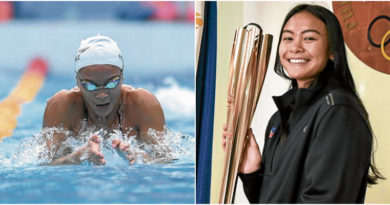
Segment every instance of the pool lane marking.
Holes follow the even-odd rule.
[[[24,74],[17,85],[9,95],[4,99],[0,103],[0,143],[4,137],[8,137],[12,136],[13,132],[17,125],[17,118],[19,115],[21,110],[21,106],[25,103],[31,102],[35,97],[42,86],[46,77],[48,69],[47,63],[42,58],[36,58],[32,60]]]

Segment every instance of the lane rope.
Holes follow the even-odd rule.
[[[13,132],[17,125],[17,118],[21,111],[21,106],[25,103],[31,102],[35,97],[41,88],[45,80],[48,70],[48,66],[45,60],[41,58],[36,58],[32,60],[24,74],[16,86],[10,94],[4,99],[0,103],[0,143],[4,137],[8,137],[12,136]]]

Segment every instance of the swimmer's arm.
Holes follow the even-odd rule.
[[[81,159],[82,151],[83,150],[79,150],[77,151],[72,153],[66,156],[62,157],[61,158],[52,160],[52,162],[43,165],[46,166],[51,166],[68,165],[77,165],[82,163],[80,157]]]
[[[69,91],[65,90],[60,90],[62,91],[57,92],[54,96],[47,101],[47,103],[44,114],[42,128],[50,128],[54,127],[58,128],[61,127],[65,130],[69,130],[70,127],[68,123],[70,119],[70,106],[67,97]],[[52,146],[56,146],[55,151],[59,149],[58,145],[66,140],[67,138],[66,134],[54,132],[52,141],[48,139],[46,143],[49,149],[52,149]]]
[[[47,102],[43,119],[43,123],[42,127],[45,128],[50,127],[48,128],[55,127],[61,127],[65,130],[70,130],[70,125],[69,123],[70,117],[69,113],[71,113],[69,109],[71,109],[70,105],[68,101],[68,97],[69,91],[65,90],[61,90],[52,97]],[[71,154],[53,160],[52,162],[44,165],[50,165],[54,166],[58,165],[81,164],[80,158],[81,154],[81,151],[77,151]],[[67,136],[63,133],[54,132],[52,140],[47,140],[46,143],[48,149],[57,152],[60,147],[62,142],[66,141]]]
[[[156,144],[158,143],[154,137],[149,135],[148,131],[150,128],[160,132],[163,131],[165,123],[165,118],[163,110],[159,102],[155,96],[150,92],[146,90],[142,89],[140,92],[141,100],[138,100],[137,105],[138,108],[137,111],[138,112],[136,116],[139,116],[138,121],[138,130],[140,139],[146,143],[151,144]]]
[[[142,111],[139,116],[141,116],[140,120],[139,129],[139,137],[140,141],[147,145],[157,145],[161,150],[153,154],[148,154],[147,152],[143,154],[143,159],[151,163],[163,164],[167,163],[171,163],[173,159],[171,155],[172,150],[168,144],[163,143],[164,137],[161,133],[164,129],[165,121],[164,113],[162,108],[159,102],[155,96],[151,93],[145,90],[144,94],[145,103],[141,107],[144,109],[139,109]],[[148,133],[149,129],[157,131],[151,135]]]
[[[165,120],[164,113],[160,104],[154,95],[148,91],[144,89],[134,89],[131,87],[122,88],[123,92],[122,105],[121,112],[124,118],[122,126],[126,130],[131,127],[133,129],[137,132],[137,139],[140,143],[145,145],[152,144],[159,144],[159,137],[149,136],[148,131],[150,128],[160,132],[164,130]],[[124,150],[127,159],[129,159],[129,164],[133,164],[136,160],[135,156],[142,155],[144,160],[150,162],[157,156],[152,156],[147,153],[142,151],[136,154],[133,150],[129,151],[126,151],[126,148],[130,146],[126,143],[118,140],[113,140],[112,147],[117,149]]]

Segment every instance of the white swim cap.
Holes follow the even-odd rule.
[[[90,37],[82,40],[78,50],[77,51],[75,59],[75,70],[76,74],[81,68],[91,65],[104,64],[115,65],[123,70],[124,64],[120,49],[118,47],[116,42],[109,38],[104,36],[100,36],[100,33],[96,36]]]

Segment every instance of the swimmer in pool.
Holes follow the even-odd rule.
[[[116,42],[107,37],[99,35],[82,40],[75,59],[75,67],[77,86],[69,90],[62,90],[58,92],[51,98],[47,102],[43,122],[43,128],[50,127],[61,127],[65,130],[72,131],[76,137],[93,127],[94,131],[102,129],[111,131],[115,129],[121,129],[122,133],[128,133],[128,136],[135,136],[138,141],[148,144],[157,144],[156,139],[148,134],[149,127],[157,131],[162,131],[165,124],[164,114],[160,103],[152,93],[144,89],[136,89],[128,85],[123,85],[123,78],[124,64],[122,56]],[[96,165],[103,165],[107,162],[100,150],[99,144],[104,136],[92,135],[87,145],[79,150],[73,150],[54,159],[48,165],[61,165],[82,164],[81,156],[86,156],[88,161]],[[135,154],[129,152],[129,144],[117,139],[114,139],[111,146],[126,157],[132,165],[136,161]],[[52,141],[48,140],[47,145],[49,149],[60,150],[62,141],[63,142],[70,136],[60,133],[54,133]]]

